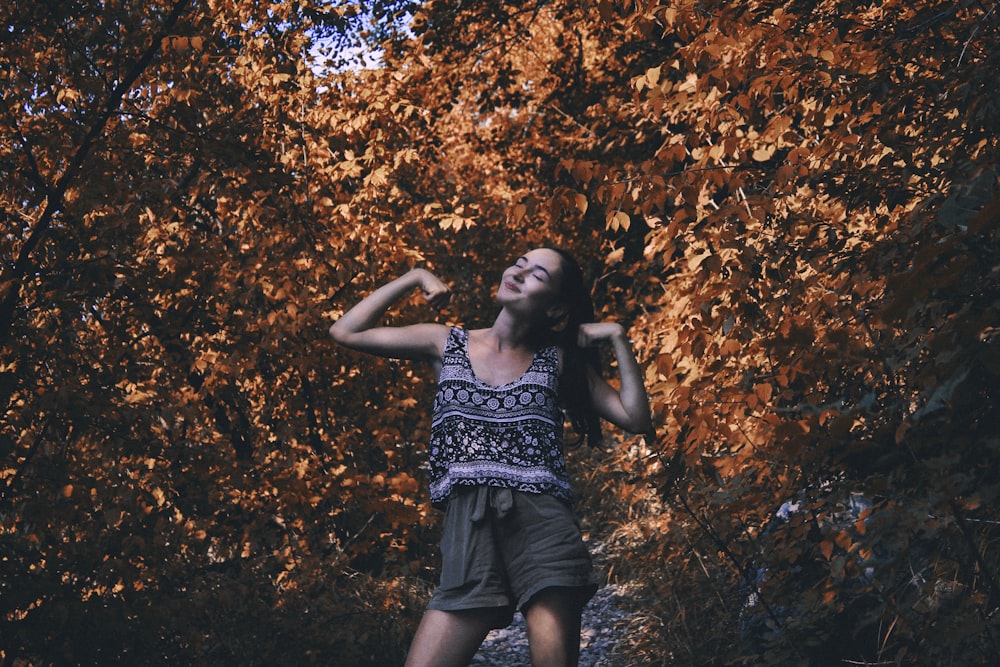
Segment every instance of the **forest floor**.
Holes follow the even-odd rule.
[[[621,592],[618,586],[610,585],[599,589],[584,611],[582,622],[581,639],[580,667],[612,667],[625,664],[622,656],[616,656],[615,649],[625,635],[630,618],[619,606]],[[518,613],[511,625],[504,629],[491,631],[471,664],[482,667],[530,667],[528,644],[523,617]]]
[[[611,583],[600,588],[584,609],[581,628],[580,667],[616,667],[630,664],[620,650],[628,643],[624,641],[635,620],[634,615],[627,611],[623,603],[627,587]],[[524,617],[516,612],[513,623],[505,628],[490,632],[471,664],[478,667],[530,667],[530,659]],[[598,571],[602,569],[600,565],[602,548],[599,544],[596,549],[592,546]]]

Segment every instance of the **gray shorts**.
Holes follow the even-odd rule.
[[[440,585],[427,605],[429,609],[452,611],[488,608],[507,611],[504,627],[510,623],[515,609],[522,609],[538,592],[550,587],[564,587],[578,590],[581,606],[598,590],[590,556],[582,539],[579,523],[568,504],[552,496],[492,487],[476,487],[458,487],[449,499],[445,512],[441,547],[442,569]]]

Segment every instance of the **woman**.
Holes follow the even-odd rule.
[[[418,287],[431,307],[442,307],[450,297],[449,287],[427,270],[415,269],[374,291],[330,326],[331,337],[342,346],[381,356],[430,361],[438,378],[429,446],[431,502],[445,511],[441,550],[443,557],[441,583],[429,603],[407,656],[407,667],[468,665],[490,630],[508,625],[516,608],[524,614],[533,666],[577,664],[582,609],[597,588],[591,562],[574,515],[562,448],[563,410],[569,415],[576,430],[591,439],[599,436],[599,417],[637,434],[650,430],[650,412],[640,370],[621,324],[592,322],[593,308],[579,266],[567,252],[551,248],[536,248],[522,255],[504,272],[495,297],[501,310],[490,328],[468,331],[431,322],[401,327],[377,326],[387,310]],[[602,379],[594,363],[593,345],[609,341],[617,358],[621,386],[617,390]]]

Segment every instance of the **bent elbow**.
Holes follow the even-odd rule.
[[[643,414],[632,418],[626,428],[631,434],[645,434],[649,432],[653,429],[653,425],[651,415],[649,412]]]
[[[341,345],[347,345],[347,341],[349,337],[349,332],[345,330],[342,326],[338,326],[339,320],[329,326],[328,332],[333,341]]]
[[[652,424],[651,420],[639,421],[637,420],[627,425],[624,430],[633,435],[642,435],[652,431]]]

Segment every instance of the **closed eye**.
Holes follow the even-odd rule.
[[[540,281],[545,282],[549,280],[550,276],[549,271],[542,266],[535,266],[532,271],[531,276]],[[523,256],[517,259],[514,264],[514,268],[522,269],[528,267],[528,259]]]

